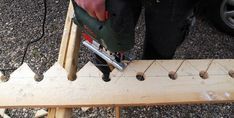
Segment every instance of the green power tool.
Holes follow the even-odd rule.
[[[91,50],[96,54],[115,67],[120,70],[123,70],[126,66],[127,65],[122,62],[124,55],[123,53],[133,48],[134,44],[134,28],[135,30],[134,15],[132,10],[129,6],[130,2],[129,3],[125,0],[106,0],[106,10],[108,13],[108,20],[102,22],[88,15],[88,13],[78,6],[74,0],[72,0],[74,8],[75,15],[74,20],[75,24],[76,24],[81,28],[83,32],[82,34],[84,39],[83,44]]]

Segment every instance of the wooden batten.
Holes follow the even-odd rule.
[[[81,32],[74,23],[72,23],[71,32],[69,43],[69,45],[67,49],[66,61],[65,62],[64,68],[67,70],[68,74],[68,78],[69,80],[73,80],[76,79],[75,73],[77,72],[78,55],[79,51],[81,38],[80,39],[81,35]]]
[[[58,58],[58,62],[63,66],[65,66],[66,57],[67,51],[69,44],[70,36],[71,34],[72,20],[74,12],[73,9],[72,2],[70,2],[69,5],[68,9],[65,23],[64,28],[63,34],[61,42],[59,54]]]
[[[40,82],[25,82],[32,80],[28,79],[10,79],[9,82],[1,83],[0,84],[0,95],[0,107],[17,107],[21,106],[28,107],[58,107],[67,108],[83,106],[123,106],[148,105],[170,104],[197,103],[234,102],[234,79],[227,72],[234,67],[234,60],[214,60],[210,64],[211,60],[158,60],[150,60],[148,61],[140,60],[138,61],[134,61],[122,72],[115,70],[111,73],[111,82],[105,82],[101,80],[101,72],[90,62],[85,65],[77,74],[77,78],[74,82],[68,80],[67,72],[57,63],[44,74],[44,79]],[[180,65],[177,71],[178,76],[177,79],[173,80],[167,74],[175,68],[171,64]],[[207,69],[207,65],[209,67],[207,71],[209,75],[208,79],[203,79],[199,76],[199,72]],[[136,79],[137,72],[144,72],[145,81],[140,81]],[[33,81],[33,73],[29,71]],[[28,68],[27,66],[23,66],[24,68]],[[3,91],[7,89],[7,93]]]
[[[80,42],[80,38],[81,32],[73,22],[72,20],[74,13],[74,12],[71,0],[69,4],[69,5],[66,19],[64,29],[63,35],[60,48],[58,59],[58,63],[67,71],[67,76],[69,80],[73,80],[76,78],[77,66],[78,53]],[[67,118],[71,117],[72,111],[72,109],[62,109],[56,108],[58,109],[49,109],[48,117],[51,118],[54,116],[61,118]],[[64,81],[62,80],[57,80],[60,81]]]

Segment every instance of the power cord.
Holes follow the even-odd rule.
[[[17,69],[19,67],[24,63],[25,59],[28,49],[30,46],[30,45],[39,41],[44,37],[45,33],[45,25],[47,13],[47,5],[46,0],[43,0],[44,8],[44,12],[42,24],[42,32],[40,37],[31,41],[28,42],[25,48],[21,62],[19,66],[18,67],[8,68],[1,68],[0,70],[4,75],[5,73],[5,72],[9,71],[13,71]]]

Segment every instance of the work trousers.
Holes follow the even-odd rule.
[[[146,32],[146,36],[144,42],[143,60],[144,59],[169,59],[173,58],[175,52],[177,47],[182,43],[185,37],[189,30],[189,28],[191,24],[191,20],[189,19],[189,15],[191,15],[192,11],[196,4],[199,0],[148,0],[143,1],[139,0],[135,0],[133,4],[138,4],[133,9],[135,9],[136,13],[136,19],[138,15],[139,17],[140,12],[139,12],[142,8],[139,4],[146,6],[145,7],[145,16]]]
[[[189,29],[191,23],[189,19],[188,18],[192,11],[198,0],[119,0],[126,3],[131,8],[134,15],[134,19],[135,25],[137,22],[140,14],[143,7],[144,5],[145,13],[146,35],[144,42],[144,47],[142,59],[169,59],[173,58],[174,52],[175,54],[176,49],[183,41]],[[104,74],[108,76],[110,71],[109,67],[98,67]],[[105,63],[105,61],[101,59],[101,58],[97,56],[96,61],[98,64],[101,63]]]

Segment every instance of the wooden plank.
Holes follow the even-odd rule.
[[[11,72],[10,78],[8,82],[8,83],[12,81],[13,80],[21,80],[23,82],[28,82],[30,85],[30,82],[35,83],[34,79],[35,75],[35,74],[26,63],[24,63],[18,68],[12,73]]]
[[[81,30],[77,28],[77,27],[73,22],[72,28],[72,32],[70,37],[69,44],[67,51],[66,59],[64,69],[65,67],[65,71],[66,69],[68,73],[68,79],[71,80],[75,80],[76,78],[77,66],[78,60],[78,56],[80,45],[81,37],[80,39],[81,35]]]
[[[121,116],[120,108],[121,107],[117,106],[115,108],[115,116],[116,118],[120,118]]]
[[[59,54],[58,59],[58,63],[63,67],[65,66],[67,51],[69,43],[71,32],[73,13],[74,14],[72,3],[70,0],[68,9],[65,23],[64,28],[63,34],[61,42]],[[50,109],[48,110],[49,118],[52,118],[56,116],[56,109]],[[68,114],[72,111],[70,110],[61,109],[59,113],[58,114]],[[63,112],[63,113],[60,112],[64,111]],[[59,112],[59,109],[58,110]]]
[[[74,13],[72,3],[71,1],[69,5],[66,21],[65,24],[64,31],[59,53],[58,62],[67,70],[68,74],[68,78],[69,80],[73,80],[76,78],[77,66],[78,53],[80,42],[80,38],[81,32],[77,27],[72,21],[72,18]],[[72,110],[70,109],[60,109],[58,108],[56,112],[56,117],[59,118],[66,118],[71,117],[71,114]]]
[[[48,109],[48,118],[57,118],[55,117],[56,115],[56,109]]]
[[[63,66],[65,65],[66,57],[68,45],[70,38],[71,33],[72,21],[73,16],[74,12],[73,9],[72,2],[70,2],[69,5],[68,9],[65,23],[64,28],[63,34],[61,42],[59,54],[58,58],[58,62]]]
[[[208,67],[204,66],[211,61],[209,60],[188,60],[184,61],[178,60],[144,61],[133,61],[131,65],[127,67],[125,71],[121,72],[114,70],[111,76],[111,82],[105,82],[101,80],[101,72],[90,62],[83,67],[77,74],[77,80],[73,81],[68,81],[67,78],[68,78],[66,70],[58,64],[56,64],[44,74],[44,79],[40,82],[27,82],[26,80],[18,79],[10,79],[8,82],[0,83],[0,94],[0,107],[12,107],[16,106],[39,107],[62,107],[66,108],[84,106],[127,106],[148,105],[171,104],[194,103],[205,103],[228,102],[234,102],[234,79],[227,72],[234,67],[234,60],[229,60],[214,60],[208,70],[209,75],[209,79],[202,79],[199,75],[199,71],[205,70]],[[182,62],[184,62],[177,71],[178,75],[177,79],[173,80],[168,77],[168,72],[170,72],[171,65],[166,65],[166,63],[176,64]],[[145,81],[140,81],[136,79],[136,73],[145,71]],[[24,73],[25,69],[20,69],[18,73]],[[2,91],[4,90],[9,90],[6,92]],[[197,69],[190,69],[195,68]]]
[[[144,73],[145,69],[151,65],[154,61],[155,60],[150,60],[144,61],[142,64],[142,61],[136,60],[134,61],[128,65],[128,68],[124,69],[126,70],[122,72],[116,69],[112,71],[111,76],[116,77],[126,76],[125,77],[129,76],[133,77],[131,76],[135,77],[137,72],[142,73]],[[84,76],[82,74],[84,73],[80,73],[80,76]],[[85,72],[84,74],[86,74]]]
[[[66,55],[65,59],[59,59],[59,63],[62,64],[64,60],[65,62],[63,66],[66,70],[68,73],[68,78],[69,80],[73,80],[76,79],[77,66],[78,58],[78,53],[80,42],[80,38],[77,37],[80,37],[81,31],[78,30],[77,26],[73,23],[72,22],[71,32],[70,39],[68,43]],[[58,108],[56,112],[56,118],[70,118],[72,113],[72,109],[60,109]],[[64,54],[60,54],[58,55],[62,55]]]
[[[73,23],[72,22],[72,18],[74,13],[72,5],[72,2],[70,2],[69,6],[66,20],[65,24],[64,31],[59,54],[58,61],[68,72],[68,79],[70,80],[74,80],[76,77],[77,66],[78,52],[80,43],[80,39],[76,39],[79,37],[80,37],[81,31],[77,29],[77,26]],[[58,113],[56,114],[60,116],[69,117],[65,114],[70,114],[71,110],[65,109],[56,109],[60,112],[55,112]]]
[[[56,111],[56,117],[54,118],[71,118],[72,113],[72,109],[67,109],[69,108],[64,109],[60,108],[57,108]]]

